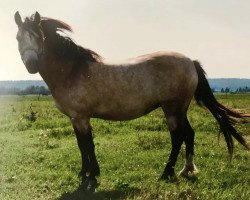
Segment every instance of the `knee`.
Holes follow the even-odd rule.
[[[75,130],[76,133],[85,134],[89,134],[87,133],[91,132],[91,127],[89,121],[90,120],[79,118],[72,118],[71,121]]]
[[[176,118],[174,117],[169,117],[167,121],[167,124],[170,132],[174,131],[178,128],[178,124]]]

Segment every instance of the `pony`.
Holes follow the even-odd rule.
[[[68,116],[73,126],[82,160],[82,166],[80,174],[84,188],[91,188],[96,187],[97,183],[96,177],[100,175],[100,168],[95,153],[95,147],[91,129],[90,118],[99,118],[107,120],[131,120],[142,116],[156,109],[161,107],[166,117],[168,128],[170,132],[172,148],[164,170],[160,178],[166,180],[175,176],[174,168],[181,146],[185,142],[186,150],[186,161],[184,167],[180,172],[181,176],[187,177],[190,173],[198,171],[194,163],[194,138],[195,134],[187,118],[187,112],[191,101],[194,97],[198,104],[204,106],[210,111],[217,121],[226,141],[230,158],[232,158],[233,150],[233,137],[249,150],[247,142],[234,128],[233,118],[239,118],[250,117],[249,115],[227,108],[218,102],[212,92],[201,64],[179,53],[171,52],[158,52],[137,57],[118,63],[107,61],[94,51],[77,45],[69,36],[60,33],[67,31],[71,32],[72,28],[67,24],[59,20],[43,17],[37,12],[23,21],[18,11],[14,16],[18,29],[16,37],[21,58],[29,73],[33,74],[39,73],[48,86],[54,99],[56,105],[61,112]]]

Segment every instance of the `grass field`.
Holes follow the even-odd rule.
[[[69,120],[56,109],[51,97],[42,97],[38,100],[38,96],[28,97],[1,97],[0,98],[0,200],[57,199],[62,200],[81,199],[85,200],[92,199],[173,199],[250,199],[250,170],[249,153],[235,141],[235,152],[233,161],[229,164],[226,145],[222,136],[218,142],[218,127],[215,121],[207,111],[192,103],[189,112],[189,119],[196,133],[195,146],[195,162],[200,171],[198,175],[192,177],[188,180],[180,177],[178,181],[163,182],[158,180],[165,166],[170,150],[170,138],[162,111],[159,109],[142,118],[125,122],[113,122],[94,119],[92,121],[97,156],[101,169],[100,185],[94,193],[84,192],[78,188],[80,182],[77,176],[81,166],[80,153]],[[250,94],[246,95],[217,95],[219,101],[232,108],[240,108],[250,113]],[[246,123],[237,127],[249,141],[250,124]],[[184,146],[176,164],[177,173],[184,165],[185,152]]]

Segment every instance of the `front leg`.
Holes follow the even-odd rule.
[[[82,178],[82,183],[85,189],[93,189],[93,187],[96,187],[97,183],[96,176],[100,176],[100,170],[95,154],[95,146],[93,140],[90,123],[89,124],[89,119],[72,119],[72,121],[77,140],[78,146],[80,150],[82,159],[82,168],[79,174]]]

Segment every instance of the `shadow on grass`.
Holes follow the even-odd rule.
[[[132,196],[133,196],[141,191],[140,190],[136,188],[129,187],[125,189],[116,189],[108,191],[96,191],[98,192],[84,191],[80,186],[79,188],[71,193],[65,193],[57,200],[92,200],[115,199],[124,199],[125,197]]]

